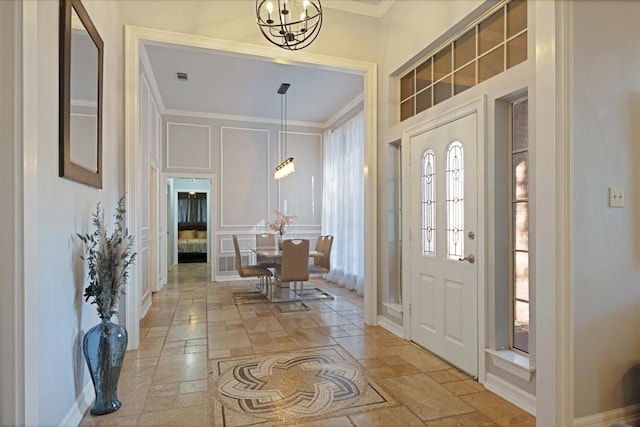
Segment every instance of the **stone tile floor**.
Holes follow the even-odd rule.
[[[428,352],[392,334],[380,327],[370,327],[363,323],[363,298],[318,279],[312,283],[336,295],[336,300],[310,301],[308,311],[299,311],[289,303],[280,304],[260,303],[235,305],[232,293],[251,289],[253,282],[246,281],[209,283],[208,268],[205,264],[181,264],[170,272],[168,284],[162,291],[154,294],[152,307],[141,321],[141,340],[139,348],[126,353],[118,390],[122,406],[117,412],[102,416],[85,415],[80,426],[212,426],[209,373],[216,359],[339,345],[361,364],[366,374],[399,403],[394,407],[324,419],[304,424],[313,426],[535,426],[535,418],[488,391],[480,384]]]

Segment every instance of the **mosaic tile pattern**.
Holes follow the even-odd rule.
[[[393,405],[393,401],[377,385],[373,385],[365,376],[361,366],[345,351],[338,346],[334,346],[280,354],[223,359],[216,361],[217,371],[211,377],[211,394],[218,404],[217,417],[212,421],[212,425],[250,425],[267,421],[278,425],[324,418],[344,412],[353,413]]]

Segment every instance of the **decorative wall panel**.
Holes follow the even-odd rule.
[[[318,227],[321,223],[322,187],[322,134],[287,132],[286,151],[281,142],[283,158],[294,157],[295,173],[280,180],[279,208],[290,214],[294,214],[298,217],[294,224],[295,227],[313,226]],[[280,136],[282,142],[282,132]]]
[[[167,122],[167,158],[166,163],[167,169],[181,169],[202,171],[211,169],[211,127],[207,125]]]
[[[160,129],[158,128],[159,116],[159,112],[155,102],[152,102],[151,108],[150,131],[151,137],[149,149],[151,164],[158,165],[158,142],[160,133]]]
[[[221,127],[221,170],[220,188],[221,212],[220,221],[221,227],[240,226],[247,226],[252,227],[262,224],[271,219],[269,213],[269,182],[271,178],[269,156],[269,134],[267,130],[226,127]]]
[[[154,142],[150,140],[151,132],[151,114],[150,114],[152,102],[151,93],[144,74],[141,74],[140,97],[140,136],[139,140],[140,148],[140,172],[138,175],[140,192],[137,194],[140,199],[141,215],[141,228],[147,228],[150,226],[149,205],[149,179],[148,175],[149,165],[149,146]]]

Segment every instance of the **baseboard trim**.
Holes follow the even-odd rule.
[[[93,384],[90,380],[84,387],[74,403],[60,423],[59,427],[75,426],[79,425],[83,418],[85,413],[89,408],[95,397],[95,392],[93,386]]]
[[[485,388],[530,414],[534,416],[536,415],[536,396],[530,394],[516,387],[510,383],[492,373],[487,373],[486,380],[484,384]]]
[[[595,414],[583,417],[577,418],[574,421],[574,427],[602,427],[609,426],[613,423],[618,422],[634,425],[640,421],[640,404],[633,405],[608,411]]]
[[[404,331],[403,326],[396,323],[390,320],[385,317],[379,315],[377,318],[377,324],[392,333],[399,337],[404,339]]]
[[[141,319],[145,317],[151,307],[152,304],[150,292],[148,298],[143,298],[143,301],[145,301],[141,311],[140,318]]]

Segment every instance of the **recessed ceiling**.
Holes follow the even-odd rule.
[[[326,122],[363,93],[363,75],[331,69],[278,63],[259,58],[221,53],[209,50],[174,46],[146,45],[145,49],[165,112],[184,111],[205,114],[243,117],[272,120],[281,120],[280,105],[283,97],[276,92],[282,83],[292,84],[287,93],[287,117],[289,121],[320,123]],[[177,72],[188,73],[188,81],[181,81],[176,78]]]

